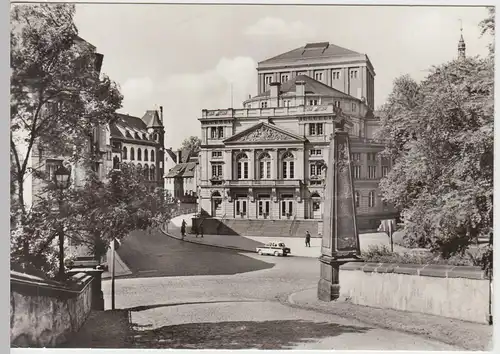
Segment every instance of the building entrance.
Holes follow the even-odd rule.
[[[270,217],[271,209],[271,204],[270,195],[259,195],[258,197],[257,210],[257,218],[260,219],[265,219]]]

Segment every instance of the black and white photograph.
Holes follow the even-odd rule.
[[[336,2],[184,3],[13,1],[10,6],[10,96],[10,348],[117,349],[415,351],[494,351],[494,309],[493,235],[495,4]]]

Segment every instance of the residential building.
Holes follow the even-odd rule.
[[[395,216],[395,210],[382,201],[378,186],[380,179],[390,168],[390,161],[385,161],[378,154],[385,146],[373,137],[380,121],[373,113],[373,87],[374,69],[367,56],[327,43],[314,43],[258,63],[258,94],[243,102],[243,109],[202,110],[201,124],[202,142],[200,156],[200,208],[211,216],[226,219],[317,220],[320,224],[323,214],[324,186],[330,136],[334,131],[336,123],[343,121],[351,139],[351,154],[359,228],[363,230],[376,229],[382,219]],[[342,85],[335,81],[337,77],[342,78]]]
[[[166,176],[166,184],[169,190],[173,191],[172,196],[177,199],[187,203],[195,203],[197,198],[198,192],[197,188],[198,184],[198,156],[194,156],[186,149],[178,150],[177,157],[177,161],[180,161],[172,168],[171,168]]]
[[[111,152],[108,156],[108,160],[106,171],[107,173],[112,169],[119,169],[121,163],[131,163],[143,169],[145,178],[151,190],[157,187],[164,188],[164,171],[165,151],[164,147],[165,131],[163,124],[163,107],[160,106],[159,113],[156,109],[146,111],[142,118],[132,116],[125,114],[118,114],[118,118],[116,122],[110,125],[110,136]]]
[[[165,172],[164,181],[165,181],[164,188],[168,196],[173,197],[174,195],[174,179],[172,178],[167,178],[167,176],[171,169],[175,167],[177,163],[177,155],[173,150],[171,147],[167,149],[165,149],[165,169],[164,167]]]

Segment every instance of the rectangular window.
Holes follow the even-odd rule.
[[[358,75],[358,70],[350,70],[350,78],[353,79],[357,79]]]
[[[371,179],[375,179],[376,177],[376,166],[368,166],[368,178]]]
[[[352,153],[351,160],[354,161],[360,161],[361,157],[360,155],[362,154],[358,153]]]
[[[317,123],[316,125],[316,129],[317,135],[323,135],[323,123]]]
[[[261,108],[267,108],[267,101],[263,101],[265,102],[261,102]]]
[[[47,180],[50,181],[54,181],[54,179],[55,173],[58,168],[62,166],[62,160],[55,160],[50,159],[46,160],[46,168]]]
[[[313,156],[321,156],[322,154],[322,150],[320,149],[311,149],[310,151],[310,155]]]
[[[265,77],[265,85],[267,86],[271,84],[272,82],[272,75],[269,75]]]
[[[370,207],[374,207],[375,205],[375,192],[373,191],[372,190],[369,194],[369,201],[368,206]]]
[[[289,161],[289,178],[292,179],[294,178],[294,163],[293,161]]]
[[[223,127],[217,127],[218,135],[218,139],[222,139],[224,136],[224,132]]]
[[[377,155],[377,153],[367,153],[367,160],[370,161],[376,161]]]
[[[360,194],[357,190],[354,195],[355,197],[355,206],[357,209],[360,205]]]
[[[316,166],[317,168],[316,164],[311,164],[310,167],[310,176],[316,176],[317,169]]]
[[[352,103],[352,111],[356,111],[357,107],[356,103]]]
[[[285,161],[283,161],[283,168],[282,170],[283,174],[282,178],[286,179],[287,177],[287,162]]]
[[[222,151],[212,151],[212,158],[221,158],[222,156]]]
[[[310,106],[317,105],[318,105],[318,100],[316,99],[312,100],[309,100],[309,104]]]
[[[243,165],[243,169],[244,171],[243,170],[244,179],[248,179],[248,162],[244,162]]]
[[[353,165],[353,178],[356,179],[360,179],[361,173],[361,166],[359,166],[355,165],[354,167]]]
[[[282,74],[281,77],[281,83],[283,83],[287,81],[288,81],[289,77],[289,75],[287,74]]]
[[[321,72],[316,72],[315,75],[315,80],[320,81],[324,80],[323,79],[323,73]]]
[[[217,137],[217,128],[215,127],[211,127],[211,139],[216,139]]]
[[[315,124],[311,123],[309,125],[309,135],[316,135],[316,131],[315,127],[316,128]]]
[[[222,177],[222,164],[218,163],[220,164],[212,164],[212,177]]]
[[[340,108],[340,101],[334,101],[334,105],[339,108]]]
[[[334,70],[336,71],[332,71],[332,80],[339,80],[340,78],[340,71]]]
[[[266,163],[266,178],[269,179],[271,178],[271,163],[272,162],[268,161]]]
[[[389,169],[389,167],[387,166],[382,166],[382,177],[387,177]]]

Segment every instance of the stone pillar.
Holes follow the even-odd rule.
[[[354,192],[351,168],[351,151],[348,133],[343,130],[343,124],[337,124],[337,127],[331,137],[327,165],[326,185],[323,215],[323,230],[320,263],[320,279],[317,294],[319,301],[330,301],[338,299],[340,287],[339,282],[339,268],[341,264],[359,259],[360,254],[359,239],[356,220],[356,210],[354,202]]]
[[[69,270],[68,269],[67,274],[72,275],[79,273],[85,273],[93,277],[92,284],[92,293],[91,308],[94,310],[104,311],[104,299],[102,289],[102,276],[103,270],[99,268],[73,268]]]

